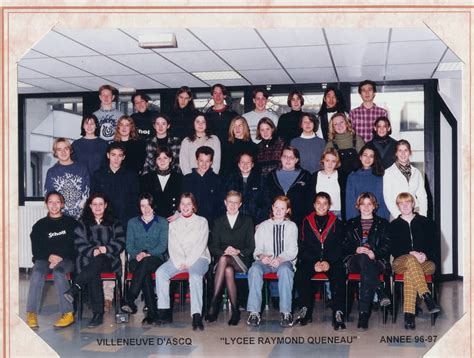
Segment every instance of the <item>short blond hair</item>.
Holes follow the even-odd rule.
[[[398,205],[400,202],[409,201],[414,204],[415,204],[415,200],[414,196],[410,193],[406,192],[401,192],[403,193],[398,194],[396,198],[396,204]]]
[[[54,157],[57,158],[56,152],[57,146],[60,143],[65,143],[70,152],[71,156],[73,152],[73,150],[72,146],[69,140],[63,137],[59,137],[54,140],[52,148],[53,154]]]

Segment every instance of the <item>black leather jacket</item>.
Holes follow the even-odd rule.
[[[368,244],[375,255],[375,259],[383,262],[388,267],[391,250],[391,242],[388,236],[389,225],[388,221],[378,216],[374,215],[373,219],[373,223],[368,236]],[[357,247],[362,246],[362,232],[361,217],[359,216],[349,220],[346,225],[346,234],[343,243],[344,251],[349,257],[355,254]]]

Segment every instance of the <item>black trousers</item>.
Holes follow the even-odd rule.
[[[111,272],[112,268],[111,264],[113,260],[101,253],[100,255],[93,257],[89,264],[84,267],[81,272],[76,278],[76,283],[83,288],[87,285],[90,293],[91,306],[93,313],[104,313],[104,297],[102,281],[100,277],[100,272]]]
[[[295,275],[295,283],[298,293],[301,307],[308,307],[307,315],[311,316],[313,312],[314,306],[313,288],[311,279],[316,273],[314,269],[314,264],[318,261],[316,261],[311,265],[298,265]],[[324,273],[328,276],[330,284],[332,299],[332,308],[334,312],[339,310],[343,312],[345,311],[345,286],[346,272],[342,262],[330,263],[330,270]]]
[[[154,286],[151,275],[164,263],[159,257],[153,256],[144,257],[140,262],[134,259],[129,262],[129,270],[134,274],[128,294],[127,300],[134,301],[138,296],[141,290],[143,291],[145,303],[149,310],[148,313],[149,316],[156,316],[157,312],[157,305],[154,292]]]
[[[352,273],[361,273],[361,278],[359,294],[359,312],[369,312],[370,305],[373,300],[374,294],[377,288],[381,287],[381,283],[378,277],[385,269],[384,264],[376,260],[372,260],[365,254],[355,254],[349,261],[349,271]]]

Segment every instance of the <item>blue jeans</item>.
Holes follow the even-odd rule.
[[[248,274],[249,294],[247,306],[247,311],[252,312],[260,312],[261,308],[262,299],[263,275],[267,273],[277,273],[278,277],[278,289],[280,300],[280,313],[291,313],[291,308],[294,272],[292,263],[288,261],[284,262],[276,269],[268,265],[263,264],[261,261],[255,261],[249,271]]]
[[[38,313],[40,308],[41,301],[46,275],[52,272],[54,277],[54,284],[57,290],[60,308],[61,313],[73,312],[73,305],[66,300],[63,295],[70,287],[67,277],[67,274],[74,270],[74,266],[71,260],[65,259],[56,265],[54,269],[49,268],[49,262],[45,260],[36,260],[34,264],[31,276],[26,311],[29,312]]]
[[[185,272],[189,272],[189,280],[191,299],[191,315],[197,313],[202,314],[203,298],[203,277],[206,273],[208,271],[209,263],[206,259],[201,257],[187,270],[180,270],[174,266],[171,260],[169,260],[158,268],[156,272],[156,290],[158,297],[158,309],[170,309],[170,296],[169,292],[170,278],[179,273]]]

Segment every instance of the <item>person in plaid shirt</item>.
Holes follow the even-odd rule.
[[[359,135],[367,142],[372,139],[372,132],[375,120],[381,116],[387,117],[387,111],[384,109],[375,105],[374,100],[376,92],[376,83],[370,80],[364,80],[358,84],[358,91],[363,101],[360,106],[351,110],[349,114],[349,117],[356,132]]]

